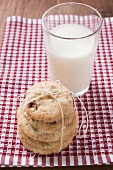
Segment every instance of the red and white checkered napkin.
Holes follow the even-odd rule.
[[[21,143],[18,136],[17,131],[17,119],[16,112],[14,108],[15,99],[20,95],[24,97],[24,94],[31,85],[38,81],[41,81],[49,78],[48,74],[47,61],[43,39],[43,34],[41,24],[41,20],[32,20],[19,17],[9,17],[6,23],[3,36],[1,50],[0,83],[1,88],[0,89],[1,96],[0,103],[0,167],[17,166],[67,166],[85,165],[102,164],[113,164],[113,31],[113,18],[105,18],[104,21],[95,63],[93,76],[91,85],[89,91],[84,95],[81,98],[89,114],[89,124],[87,133],[85,137],[81,139],[77,136],[67,148],[60,153],[45,156],[37,155],[34,157]],[[76,99],[79,113],[79,123],[85,114],[82,107]],[[20,103],[18,101],[18,106]]]

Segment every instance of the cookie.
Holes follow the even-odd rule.
[[[62,86],[57,82],[46,82],[46,91],[45,88],[45,82],[41,82],[32,86],[28,91],[25,101],[23,101],[27,104],[22,104],[21,107],[23,108],[23,112],[26,112],[29,116],[29,117],[33,119],[42,121],[47,122],[51,122],[56,121],[62,118],[62,112],[63,110],[64,117],[65,116],[67,116],[69,112],[70,113],[73,108],[73,101],[72,97],[70,93],[66,88]],[[61,107],[62,109],[62,111],[61,112]]]
[[[61,128],[62,126],[62,119],[58,120],[59,121],[47,122],[41,121],[33,119],[28,116],[26,112],[23,113],[25,117],[31,125],[35,128],[41,129],[44,130],[49,130],[50,132],[51,128],[54,132],[55,131]],[[72,120],[75,115],[75,112],[74,107],[73,110],[66,116],[68,117],[64,117],[64,124],[65,126],[70,123],[71,123]]]
[[[61,140],[61,137],[58,141],[52,142],[41,142],[37,140],[34,140],[26,135],[21,129],[17,129],[19,130],[19,133],[24,140],[30,145],[31,145],[36,148],[43,149],[53,149],[57,147],[58,148],[59,147],[60,149],[61,145],[61,141],[63,143],[68,140],[69,136],[70,138],[70,133],[64,137],[63,136]],[[74,126],[71,130],[74,134],[75,132],[75,128]]]
[[[69,137],[68,137],[67,141],[64,142],[62,146],[62,148],[57,147],[56,149],[56,147],[52,149],[44,149],[36,148],[33,146],[32,145],[32,144],[26,143],[28,142],[24,140],[26,139],[22,138],[21,134],[20,136],[20,139],[22,143],[25,147],[27,149],[35,153],[40,154],[47,155],[45,154],[58,153],[59,152],[68,146],[71,142],[75,135],[75,133],[73,132],[71,132]]]
[[[59,140],[61,136],[61,127],[60,129],[56,131],[52,131],[52,128],[51,131],[47,131],[39,129],[37,129],[30,125],[26,118],[25,118],[23,114],[19,114],[21,115],[18,115],[18,125],[19,127],[26,135],[34,140],[37,140],[47,142],[51,142]],[[76,128],[77,126],[77,114],[75,114],[75,116],[70,124],[66,126],[64,126],[64,136],[68,134],[69,133],[70,133],[72,127]]]
[[[44,154],[48,154],[55,153],[60,151],[69,145],[76,133],[76,131],[78,123],[78,117],[73,105],[73,100],[72,95],[68,89],[63,86],[59,82],[55,81],[45,81],[36,84],[32,86],[31,87],[27,92],[26,97],[18,109],[17,114],[17,121],[20,138],[21,141],[26,148],[27,149],[34,152],[35,153]]]

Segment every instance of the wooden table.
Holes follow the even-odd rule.
[[[37,19],[41,18],[43,13],[49,8],[52,6],[57,4],[66,2],[71,1],[71,2],[76,0],[0,0],[0,19],[1,31],[0,35],[1,35],[2,35],[4,26],[4,22],[5,22],[7,17],[13,15],[20,16],[28,18],[37,18]],[[77,0],[77,2],[81,2],[90,5],[95,8],[100,12],[103,17],[109,17],[113,16],[113,0]],[[0,36],[1,38],[2,36]]]
[[[69,2],[69,1],[71,2],[75,0],[0,0],[0,23],[1,27],[0,32],[0,37],[2,37],[4,25],[5,22],[7,17],[12,15],[25,17],[28,18],[37,18],[37,19],[41,18],[43,13],[50,7],[60,3]],[[113,0],[77,0],[75,1],[85,3],[89,5],[90,5],[95,8],[100,12],[103,17],[109,17],[113,16]],[[69,167],[58,167],[58,169],[62,170],[63,169],[70,170],[68,169],[81,170],[113,170],[113,166],[111,165],[103,165],[101,166],[93,166]],[[29,169],[29,170],[33,169],[37,169],[37,168],[20,168],[23,170],[24,169]],[[9,169],[13,169],[14,170],[19,168],[7,168]],[[57,168],[53,167],[52,170],[57,169]],[[45,169],[50,169],[52,168],[44,168]],[[6,168],[1,168],[4,169],[8,169]],[[38,168],[39,169],[43,169],[42,168]]]

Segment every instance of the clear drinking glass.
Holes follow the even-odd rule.
[[[90,6],[81,3],[71,2],[63,3],[52,7],[45,12],[42,17],[42,23],[45,43],[48,63],[49,68],[50,80],[60,80],[62,84],[66,86],[69,90],[77,94],[77,95],[81,95],[85,93],[88,89],[91,81],[91,77],[93,69],[94,61],[100,33],[102,25],[102,18],[99,12]]]

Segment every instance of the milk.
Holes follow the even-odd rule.
[[[49,72],[51,80],[60,80],[63,85],[64,85],[70,90],[78,94],[88,89],[90,83],[93,66],[95,55],[94,44],[94,37],[91,36],[86,38],[78,39],[65,39],[53,36],[47,37],[45,35],[46,45],[46,49],[48,61],[49,68]],[[72,38],[78,38],[90,35],[92,32],[90,29],[84,26],[79,25],[75,24],[64,24],[59,26],[52,29],[51,32],[53,34],[61,37]]]

